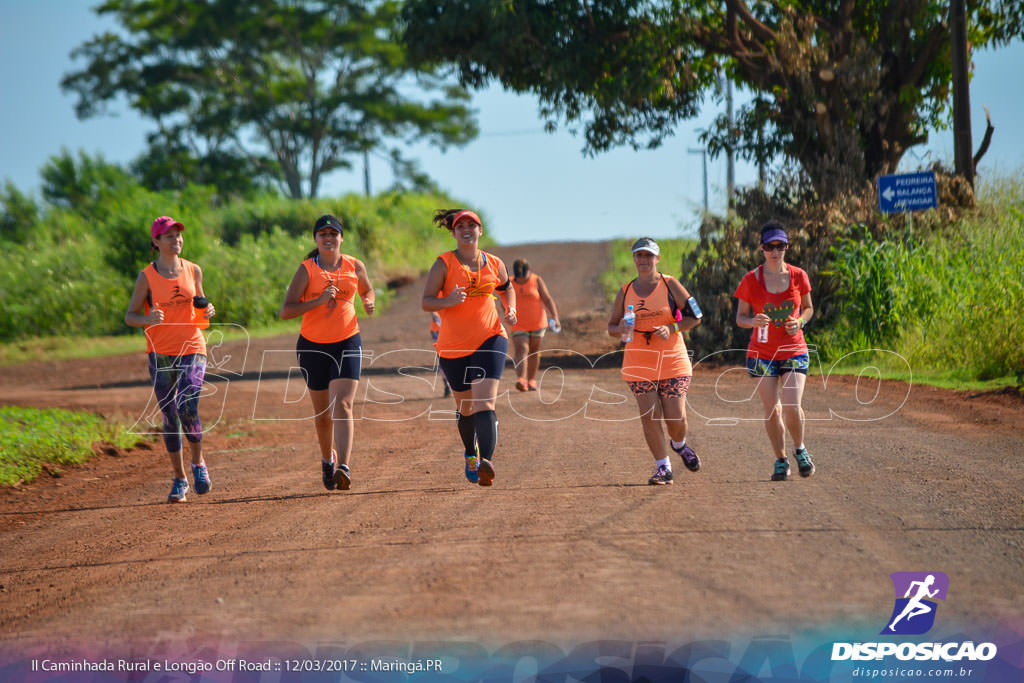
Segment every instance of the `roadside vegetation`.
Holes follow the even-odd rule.
[[[61,476],[61,466],[80,464],[93,455],[95,444],[108,444],[120,449],[132,448],[142,440],[139,436],[128,432],[125,428],[96,415],[59,409],[41,409],[12,406],[0,407],[0,486],[10,486],[34,480],[45,468],[53,476]]]
[[[706,315],[705,324],[693,330],[691,346],[704,349],[745,348],[748,333],[736,327],[734,290],[744,272],[762,262],[757,243],[758,227],[768,218],[779,217],[790,227],[791,245],[786,260],[809,270],[814,288],[815,318],[807,330],[808,342],[815,345],[825,371],[856,375],[868,367],[883,378],[930,383],[945,388],[979,390],[1016,386],[1024,392],[1024,324],[1020,315],[1024,293],[1024,178],[980,182],[976,206],[964,201],[962,185],[940,173],[941,208],[911,215],[879,216],[876,197],[871,192],[825,204],[788,202],[753,191],[743,195],[736,216],[706,220],[699,241],[660,240],[662,271],[676,275],[698,299]],[[619,286],[635,276],[628,241],[613,246],[613,266],[601,277],[608,299],[613,300]]]
[[[1020,180],[981,185],[978,210],[933,230],[918,230],[910,218],[894,219],[898,226],[880,240],[864,230],[855,230],[835,245],[830,275],[837,281],[838,313],[817,340],[825,357],[842,362],[841,356],[855,349],[880,349],[872,358],[886,376],[908,380],[907,363],[915,378],[948,387],[979,388],[1008,385],[1024,385],[1024,323],[1020,315],[1024,297],[1024,184]]]
[[[140,186],[116,166],[81,154],[77,159],[65,153],[44,169],[43,203],[9,185],[0,190],[0,243],[6,263],[0,277],[0,362],[17,362],[26,358],[40,338],[53,347],[53,338],[90,338],[127,335],[141,337],[142,331],[126,327],[122,318],[137,275],[151,259],[149,225],[156,216],[170,215],[185,225],[183,256],[203,267],[205,293],[217,304],[217,319],[250,328],[275,327],[283,295],[296,268],[313,246],[311,227],[321,213],[337,214],[345,226],[343,251],[365,262],[378,293],[379,308],[387,307],[388,285],[408,281],[430,266],[425,254],[438,253],[448,246],[448,236],[431,223],[434,210],[459,204],[442,194],[386,193],[369,198],[353,194],[342,197],[295,200],[271,192],[224,198],[208,185],[155,192]]]

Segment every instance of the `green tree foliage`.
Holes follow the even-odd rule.
[[[105,161],[101,155],[91,156],[80,150],[77,158],[64,148],[60,154],[51,156],[40,170],[42,196],[45,200],[56,207],[74,210],[84,215],[96,217],[106,212],[106,203],[137,184],[135,179],[119,165]]]
[[[511,90],[537,94],[550,128],[560,118],[583,128],[589,154],[625,143],[638,147],[659,145],[680,121],[694,116],[704,98],[717,96],[722,75],[755,94],[752,102],[739,111],[733,128],[722,117],[704,136],[713,154],[732,148],[742,158],[765,162],[781,154],[798,163],[818,194],[829,198],[883,172],[892,172],[908,148],[926,141],[927,129],[948,126],[951,70],[946,0],[719,0],[711,3],[703,0],[509,0],[491,3],[460,0],[408,0],[402,12],[410,57],[425,63],[453,63],[465,85],[480,87],[495,79]],[[967,2],[972,49],[1001,44],[1024,33],[1024,5],[1014,0]]]
[[[205,292],[217,306],[217,323],[256,327],[277,322],[281,302],[294,271],[314,245],[310,229],[318,216],[328,212],[340,217],[345,227],[344,252],[362,259],[382,296],[377,302],[384,306],[388,282],[406,282],[428,268],[434,255],[450,247],[450,236],[429,221],[437,208],[462,204],[448,196],[407,193],[380,194],[370,199],[353,193],[340,198],[293,200],[275,193],[223,200],[212,187],[188,185],[185,190],[154,192],[135,184],[104,195],[102,210],[88,197],[71,205],[45,204],[40,208],[9,185],[0,194],[3,205],[0,221],[12,217],[18,236],[4,234],[5,267],[0,270],[0,342],[37,338],[140,334],[140,330],[124,325],[124,313],[137,275],[155,255],[151,248],[150,225],[155,216],[171,215],[185,224],[183,256],[203,267]],[[80,196],[71,182],[59,193],[51,189],[53,197]],[[81,159],[72,159],[74,170],[66,176],[81,179]]]
[[[244,184],[244,175],[262,175],[279,184],[292,197],[315,196],[325,173],[349,166],[351,156],[386,147],[400,160],[399,142],[422,138],[441,146],[465,144],[478,133],[465,89],[448,83],[435,69],[411,66],[392,34],[398,11],[398,2],[262,0],[241,3],[234,0],[106,0],[96,11],[116,18],[123,31],[96,36],[73,51],[72,57],[86,61],[85,69],[65,75],[61,87],[77,95],[76,113],[83,118],[102,113],[109,102],[124,97],[132,107],[158,125],[150,140],[151,154],[140,168],[142,175],[181,188],[183,181]]]
[[[221,195],[247,197],[277,189],[256,161],[221,150],[210,151],[201,156],[183,145],[181,137],[151,136],[149,148],[131,163],[131,170],[142,185],[153,191],[172,190],[182,190],[193,184],[214,186]]]
[[[31,197],[22,192],[10,181],[6,180],[3,187],[0,191],[0,240],[17,243],[25,241],[29,236],[39,213],[39,208]]]

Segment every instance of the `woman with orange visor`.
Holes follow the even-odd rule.
[[[442,321],[436,345],[442,369],[456,402],[458,429],[465,448],[465,475],[468,481],[483,486],[491,486],[496,475],[492,461],[497,442],[497,423],[495,405],[499,381],[507,359],[508,339],[494,301],[496,291],[505,307],[504,321],[511,325],[516,324],[515,293],[510,284],[506,266],[499,258],[478,248],[483,225],[475,212],[463,209],[440,210],[432,220],[440,227],[450,231],[457,247],[438,256],[428,273],[422,300],[423,311],[438,312]]]

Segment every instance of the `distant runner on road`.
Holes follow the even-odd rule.
[[[513,264],[513,275],[512,285],[515,290],[517,307],[517,323],[511,327],[513,346],[513,359],[518,375],[515,387],[520,391],[537,391],[536,377],[539,365],[541,342],[548,328],[550,319],[556,330],[560,330],[561,326],[556,306],[543,279],[531,270],[528,262],[524,259],[517,259]]]

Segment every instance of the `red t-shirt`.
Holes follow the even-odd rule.
[[[747,358],[756,357],[765,360],[785,360],[808,352],[802,329],[794,335],[788,335],[783,324],[787,318],[800,316],[802,310],[801,305],[802,297],[811,291],[809,279],[805,271],[798,267],[786,264],[790,275],[788,288],[784,292],[772,293],[767,291],[758,275],[761,266],[747,273],[735,291],[734,297],[747,302],[751,305],[753,315],[764,313],[773,319],[766,329],[753,329],[747,351]]]

